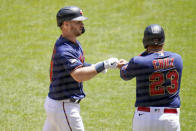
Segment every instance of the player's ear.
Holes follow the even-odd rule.
[[[67,29],[69,25],[69,22],[68,21],[64,21],[62,24],[61,29]]]
[[[64,21],[63,24],[67,26],[70,22],[68,21]]]

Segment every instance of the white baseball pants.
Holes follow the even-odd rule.
[[[61,101],[54,100],[47,97],[45,101],[45,105],[44,106],[46,111],[47,117],[45,121],[44,128],[43,126],[43,131],[84,131],[84,128],[82,120],[80,114],[80,105],[75,103],[68,103]]]
[[[149,113],[148,111],[138,111],[138,108],[136,108],[136,109],[133,120],[133,128],[132,126],[133,131],[180,131],[180,124],[179,119],[180,109],[176,107],[177,113],[171,113],[173,112],[167,113],[169,112],[165,113],[165,108],[163,107],[150,107]]]

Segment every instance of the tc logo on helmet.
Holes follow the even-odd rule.
[[[159,29],[162,29],[158,26],[153,26],[155,27],[151,28],[152,29],[152,33],[158,33],[162,30]]]

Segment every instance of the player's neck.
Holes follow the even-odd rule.
[[[147,52],[150,53],[159,53],[164,52],[163,47],[164,46],[150,46],[147,48]]]
[[[62,37],[65,38],[73,43],[76,43],[76,37],[64,34],[62,34]]]
[[[150,53],[160,53],[164,52],[163,48],[151,48],[149,49],[148,47],[147,52]]]

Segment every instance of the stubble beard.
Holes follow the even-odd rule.
[[[76,37],[80,36],[83,32],[82,29],[78,30],[75,28],[73,26],[71,30],[73,31],[73,33]]]

